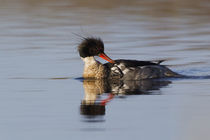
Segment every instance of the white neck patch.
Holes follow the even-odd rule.
[[[92,65],[96,63],[100,63],[98,61],[97,62],[93,56],[88,57],[82,58],[82,57],[80,58],[84,61],[85,65]]]

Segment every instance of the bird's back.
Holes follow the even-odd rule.
[[[159,64],[163,61],[151,62],[153,61],[142,61],[132,60],[128,60],[118,59],[120,60],[115,60],[115,63],[107,63],[103,65],[109,70],[109,75],[107,76],[111,79],[116,79],[129,80],[133,80],[150,79],[158,78],[171,77],[178,77],[179,75],[171,70],[165,66]]]

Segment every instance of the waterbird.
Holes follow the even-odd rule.
[[[95,37],[83,37],[81,42],[78,46],[78,51],[81,58],[84,62],[84,67],[83,78],[86,79],[90,78],[93,79],[105,79],[126,80],[132,80],[153,79],[157,78],[176,77],[180,77],[183,76],[179,74],[175,72],[174,72],[165,66],[160,64],[165,60],[151,61],[147,61],[129,60],[123,59],[113,60],[105,54],[104,49],[104,44],[102,40],[102,39]],[[109,62],[104,64],[103,64],[96,60],[94,56],[98,56],[107,61]]]

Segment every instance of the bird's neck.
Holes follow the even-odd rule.
[[[86,78],[90,78],[99,79],[104,78],[105,74],[105,67],[102,65],[104,64],[102,64],[96,60],[95,59],[95,58],[91,56],[92,57],[86,57],[81,59],[84,61],[85,64],[84,67],[83,77]]]

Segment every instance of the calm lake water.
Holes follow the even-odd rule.
[[[136,0],[111,0],[105,1],[89,0],[85,1],[81,0],[0,0],[0,101],[0,140],[42,140],[97,139],[101,140],[114,139],[121,139],[126,140],[130,138],[137,140],[143,139],[150,140],[191,140],[210,139],[210,79],[207,75],[210,75],[210,1],[206,0],[144,0],[140,1]],[[113,59],[122,58],[126,59],[153,60],[165,59],[164,65],[168,65],[173,70],[182,74],[195,76],[195,78],[181,79],[169,79],[138,83],[140,89],[137,93],[132,89],[132,85],[125,90],[118,83],[112,87],[116,89],[114,95],[105,92],[109,92],[102,87],[99,82],[78,80],[74,78],[82,77],[83,65],[77,51],[77,45],[81,41],[79,35],[101,37],[105,43],[105,52]],[[105,106],[104,101],[109,101]],[[104,63],[105,61],[97,59]]]

